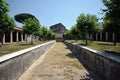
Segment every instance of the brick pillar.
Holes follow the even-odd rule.
[[[13,31],[11,31],[10,34],[10,43],[14,42],[13,41]]]

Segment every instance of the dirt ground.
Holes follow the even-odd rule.
[[[26,72],[21,76],[19,80],[103,80],[99,78],[101,77],[99,77],[94,73],[85,68],[77,59],[65,45],[66,44],[60,43],[62,42],[57,42],[52,48],[47,51],[49,52],[47,52],[38,59]]]

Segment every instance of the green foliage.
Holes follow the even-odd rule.
[[[82,14],[81,13],[79,17],[78,15],[77,22],[77,26],[79,30],[80,30],[82,34],[85,34],[85,32],[90,33],[94,32],[96,29],[98,25],[98,20],[96,16],[95,15],[91,15],[87,14],[88,15]]]
[[[71,26],[73,27],[65,33],[65,37],[68,39],[73,39],[73,38],[77,40],[78,38],[79,40],[80,32],[77,28],[77,25],[73,25],[75,26]]]
[[[0,0],[0,19],[2,19],[1,16],[2,18],[4,14],[8,12],[9,12],[9,6],[8,8],[9,4],[4,1],[6,0]]]
[[[16,26],[14,20],[6,13],[9,12],[9,4],[4,1],[6,0],[0,0],[0,21],[1,19],[0,24],[0,32],[5,32],[11,30]]]
[[[77,27],[80,31],[84,39],[86,39],[86,46],[87,44],[87,33],[91,34],[91,33],[95,32],[98,25],[98,20],[96,16],[95,15],[85,14],[87,15],[83,14],[80,14],[80,16],[78,16],[77,21]]]
[[[39,23],[36,19],[32,18],[30,18],[26,19],[23,23],[23,27],[22,28],[24,33],[31,34],[33,35],[34,34],[38,33],[40,28],[40,24]]]
[[[41,28],[40,26],[39,32],[39,36],[45,40],[48,39],[48,40],[53,39],[54,39],[55,35],[56,34],[47,28],[48,27],[43,26]]]
[[[105,30],[107,31],[114,32],[120,32],[120,14],[119,16],[120,12],[120,1],[118,0],[102,0],[104,5],[106,6],[106,9],[102,9],[102,10],[105,14],[104,21]]]
[[[114,44],[116,45],[116,41],[118,36],[117,35],[120,31],[120,1],[118,0],[102,0],[104,5],[106,6],[106,9],[102,9],[102,10],[105,14],[104,21],[104,27],[105,31],[112,32],[115,34]]]
[[[15,20],[21,23],[23,23],[26,19],[31,18],[33,18],[37,20],[38,22],[38,20],[34,15],[27,13],[22,13],[18,14],[14,16]]]

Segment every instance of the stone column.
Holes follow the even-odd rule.
[[[10,43],[14,42],[13,41],[13,31],[11,31],[10,34]]]
[[[18,42],[18,32],[16,32],[16,42]]]
[[[114,42],[115,36],[114,32],[112,35],[113,37],[112,36]]]
[[[96,42],[98,39],[98,34],[96,32]]]
[[[100,41],[102,41],[102,32],[100,32]]]
[[[21,33],[21,42],[23,42],[23,33]]]
[[[106,41],[108,41],[108,32],[106,32]]]
[[[25,40],[27,43],[27,34],[25,34]]]
[[[5,42],[5,33],[3,33],[3,45]]]

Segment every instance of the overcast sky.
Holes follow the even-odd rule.
[[[33,15],[39,20],[41,25],[47,26],[49,29],[49,26],[59,23],[61,23],[66,26],[67,29],[70,29],[76,22],[76,18],[82,13],[96,15],[100,18],[104,16],[97,13],[99,13],[101,8],[104,8],[104,6],[101,0],[6,0],[10,5],[10,11],[9,13],[11,17],[13,17],[17,14],[24,13],[29,13]],[[21,24],[16,23],[18,27],[20,27],[23,25]]]

